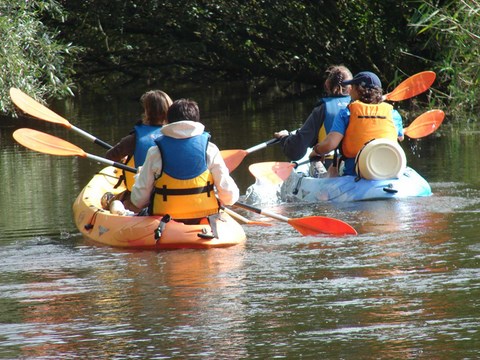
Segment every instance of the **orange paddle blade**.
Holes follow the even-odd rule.
[[[273,185],[277,185],[283,183],[290,175],[295,166],[293,163],[283,162],[262,162],[249,165],[249,170],[252,175],[257,179],[261,181],[270,183]]]
[[[239,202],[236,202],[234,205],[256,213],[264,215],[288,223],[303,235],[314,235],[322,233],[325,234],[338,235],[357,234],[356,230],[348,224],[342,221],[337,219],[319,216],[314,216],[295,219],[296,218],[289,218],[279,214],[247,204]]]
[[[226,165],[230,172],[231,172],[236,169],[243,160],[248,154],[248,152],[244,150],[223,150],[219,153],[221,153],[222,157],[224,160]]]
[[[394,101],[398,101],[405,100],[412,97],[420,94],[429,89],[435,80],[436,76],[435,72],[431,71],[425,71],[416,74],[408,78],[401,83],[391,92],[385,95],[386,100]]]
[[[80,148],[66,141],[54,136],[35,130],[27,128],[22,128],[15,131],[13,134],[14,139],[22,145],[32,150],[52,155],[69,156],[76,156],[87,157],[87,154]]]
[[[16,88],[10,88],[10,96],[13,103],[20,109],[24,112],[34,117],[50,122],[60,124],[68,128],[72,126],[69,121],[54,112],[38,102],[20,90]]]
[[[431,110],[424,113],[415,119],[408,127],[404,129],[404,134],[411,138],[415,139],[424,137],[434,132],[440,126],[444,119],[445,113],[441,110]]]
[[[353,227],[346,223],[338,219],[320,216],[311,216],[295,219],[289,219],[288,223],[292,226],[304,236],[312,235],[316,235],[321,233],[335,235],[357,235],[357,231]]]

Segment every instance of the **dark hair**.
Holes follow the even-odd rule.
[[[369,88],[363,87],[360,85],[354,85],[352,86],[356,86],[360,101],[369,104],[377,104],[382,102],[383,101],[382,97],[383,93],[382,89],[378,87]]]
[[[171,123],[183,120],[189,120],[199,122],[200,120],[200,114],[199,110],[198,105],[195,101],[187,99],[178,99],[180,100],[175,100],[168,110],[167,115],[167,119],[169,123]]]
[[[352,79],[352,74],[348,68],[342,65],[332,65],[326,70],[327,78],[325,82],[325,90],[327,93],[327,95],[349,95],[349,85],[341,85],[343,81]]]
[[[167,112],[172,103],[171,98],[164,92],[160,90],[152,90],[143,94],[140,100],[144,109],[143,119],[144,123],[151,125],[162,125],[166,120],[167,116]]]

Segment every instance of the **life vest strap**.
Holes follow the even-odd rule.
[[[370,115],[361,115],[357,117],[360,119],[371,119],[369,118],[373,119],[376,118],[380,119],[384,119],[388,118],[386,116]]]
[[[211,197],[211,193],[214,189],[214,185],[209,182],[208,181],[206,186],[193,188],[181,189],[168,189],[164,184],[162,188],[155,187],[155,193],[163,196],[163,201],[167,201],[167,196],[170,195],[174,196],[183,195],[192,195],[196,194],[207,193],[207,197]]]

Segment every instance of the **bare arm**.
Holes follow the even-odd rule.
[[[337,148],[339,145],[344,136],[343,134],[337,132],[331,131],[323,141],[317,144],[314,148],[314,152],[318,155],[324,155]]]

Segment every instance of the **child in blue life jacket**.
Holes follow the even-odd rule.
[[[300,160],[306,154],[307,150],[323,140],[330,131],[334,119],[336,115],[340,110],[345,108],[351,101],[350,94],[350,85],[344,85],[343,82],[352,79],[352,75],[349,69],[342,65],[332,65],[326,71],[327,77],[324,84],[325,96],[319,99],[313,110],[306,120],[302,127],[294,132],[290,133],[286,130],[274,133],[275,137],[280,139],[284,154],[292,161]],[[330,165],[332,159],[328,159],[325,164],[319,161],[311,162],[310,175],[316,177],[322,176],[326,171],[325,166]]]
[[[206,216],[217,214],[221,205],[232,205],[239,199],[239,188],[231,177],[217,146],[209,141],[210,135],[205,130],[204,125],[200,123],[200,115],[197,102],[186,99],[179,99],[174,102],[169,109],[167,115],[168,124],[162,127],[161,134],[155,141],[155,146],[149,148],[144,164],[136,177],[131,196],[132,203],[138,208],[148,207],[150,215],[168,215],[177,221],[188,223],[196,223]]]
[[[147,152],[150,147],[155,145],[154,141],[160,134],[161,127],[167,123],[167,112],[172,102],[168,94],[160,90],[150,90],[143,94],[140,99],[144,112],[141,120],[136,123],[132,131],[118,142],[113,148],[107,151],[106,158],[115,162],[123,161],[132,167],[138,168],[143,165]],[[123,176],[127,190],[114,196],[110,193],[105,194],[102,200],[102,206],[108,210],[112,201],[116,200],[120,200],[123,204],[125,208],[137,213],[139,209],[134,206],[130,200],[130,196],[134,181],[134,174],[129,172],[124,171]]]

